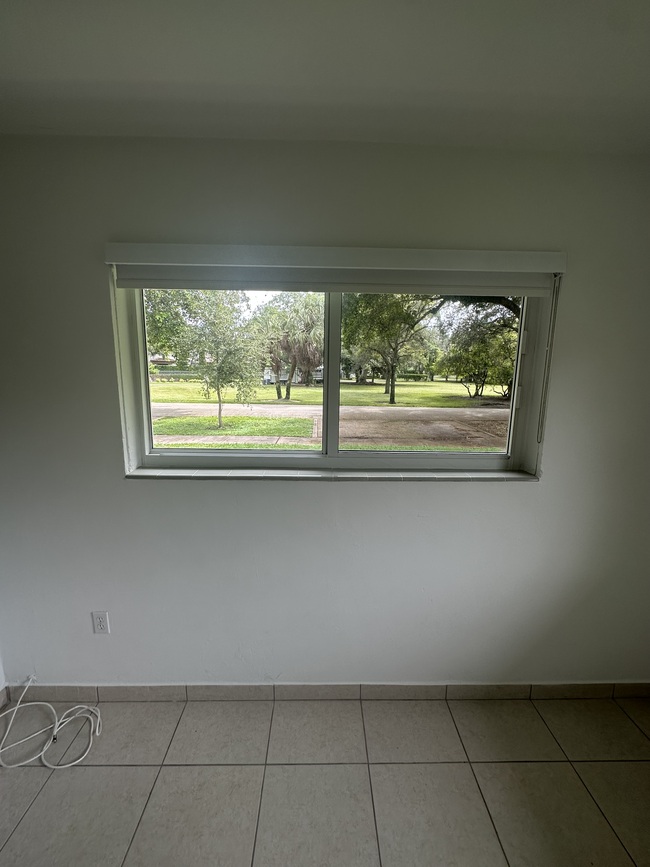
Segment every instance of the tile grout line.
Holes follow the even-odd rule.
[[[54,772],[54,770],[52,769],[28,805],[20,818],[0,848],[0,852],[4,849],[7,844],[24,819],[49,780]]]
[[[574,773],[578,779],[600,813],[616,838],[630,859],[633,865],[637,865],[636,861],[628,850],[623,841],[618,834],[594,796],[580,775],[572,760],[569,763]]]
[[[92,724],[88,723],[84,720],[81,726],[64,752],[59,761],[59,764],[63,763],[66,757],[72,748],[74,744],[83,730],[86,724]],[[100,701],[95,701],[94,705],[88,705],[96,708]],[[86,766],[85,761],[79,765]],[[97,738],[97,735],[93,736]]]
[[[164,763],[183,716],[187,708],[187,702],[185,702],[182,710],[162,759],[150,790],[139,818],[135,829],[131,838],[123,859],[120,866],[123,867],[127,859],[147,808],[164,765]]]
[[[375,830],[379,867],[382,867],[382,861],[380,845],[378,833],[378,828],[376,812],[370,767],[365,720],[363,708],[363,701],[360,696],[360,707],[364,739],[364,743],[366,755],[366,763],[369,785]]]
[[[617,699],[613,699],[618,707],[619,707],[630,720],[641,732],[644,736],[650,740],[650,736],[646,733],[626,710],[623,706],[620,705]]]
[[[616,838],[630,859],[633,865],[636,865],[636,861],[632,857],[621,839],[611,824],[609,820],[576,769],[574,764],[551,729],[541,712],[534,702],[532,702],[539,716],[551,735],[566,758],[575,775],[595,805],[597,809],[602,816]]]
[[[266,772],[268,764],[268,758],[272,729],[275,707],[275,684],[273,684],[273,700],[270,720],[269,725],[269,730],[261,784],[260,791],[258,810],[251,856],[251,867],[253,866],[256,850],[256,846],[258,834],[262,803],[263,794]]]
[[[32,799],[16,824],[4,842],[0,847],[0,852],[3,850],[29,811],[49,780],[56,769],[52,768],[42,784]],[[79,731],[73,738],[70,744],[63,754],[60,760],[62,762],[83,728],[83,724]],[[93,706],[99,704],[96,700]],[[11,702],[12,701],[7,701],[7,707]]]
[[[460,732],[451,708],[447,699],[446,702],[447,709],[466,757],[466,761],[469,767],[482,800],[484,804],[491,823],[500,846],[507,867],[511,867],[506,852],[490,810],[480,785]]]
[[[556,743],[564,756],[566,761],[570,763],[571,761],[568,756],[566,752],[550,727],[546,720],[537,706],[536,701],[539,701],[539,699],[535,700],[531,700],[531,703],[541,720],[553,739]]]

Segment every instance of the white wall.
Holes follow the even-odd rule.
[[[634,158],[576,157],[437,150],[410,146],[20,138],[4,140],[2,307],[3,521],[0,633],[7,680],[15,683],[35,671],[41,682],[78,683],[234,682],[505,682],[650,680],[649,585],[647,563],[647,473],[648,164]],[[570,264],[559,315],[542,482],[535,484],[209,482],[124,480],[107,277],[102,255],[105,241],[399,246],[568,251]],[[91,634],[92,609],[109,609],[112,626],[110,638]]]

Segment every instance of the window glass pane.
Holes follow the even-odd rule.
[[[521,298],[478,298],[405,294],[370,294],[352,293],[343,295],[339,437],[341,450],[503,452],[508,448],[512,388],[521,315]]]
[[[165,290],[147,289],[144,294],[149,390],[154,448],[209,449],[322,450],[324,293],[247,291]]]

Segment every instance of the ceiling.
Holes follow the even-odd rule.
[[[650,0],[102,0],[0,0],[0,132],[12,134],[54,134],[395,142],[628,153],[650,152]]]

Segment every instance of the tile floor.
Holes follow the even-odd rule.
[[[396,867],[623,867],[650,867],[650,699],[559,700],[335,700],[100,702],[104,729],[83,765],[54,772],[38,765],[0,772],[0,866],[151,867]],[[85,730],[65,729],[53,755],[68,762],[85,749]],[[32,708],[17,723],[10,738],[15,741],[45,724],[42,708]],[[21,759],[25,746],[5,753],[7,762]]]

